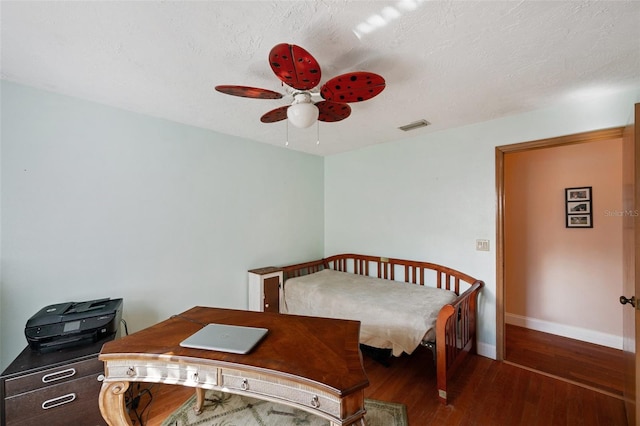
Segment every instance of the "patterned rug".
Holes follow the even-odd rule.
[[[220,426],[329,426],[328,421],[305,411],[274,403],[243,396],[207,390],[203,412],[199,415],[195,415],[193,408],[195,401],[195,394],[164,421],[161,426],[191,426],[195,425]],[[365,405],[367,412],[365,417],[368,426],[408,426],[405,406],[401,404],[365,399]]]

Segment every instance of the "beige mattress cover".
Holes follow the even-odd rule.
[[[286,280],[283,290],[283,313],[344,319],[361,321],[360,343],[374,347],[392,349],[393,356],[398,356],[405,352],[410,355],[424,341],[434,341],[436,320],[441,307],[458,297],[452,291],[407,283],[382,279],[325,269],[319,272]]]

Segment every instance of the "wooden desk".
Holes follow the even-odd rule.
[[[105,362],[105,377],[99,397],[100,410],[107,423],[113,426],[132,425],[124,406],[124,395],[131,382],[159,382],[195,387],[198,395],[197,409],[202,408],[204,389],[214,389],[272,401],[302,409],[329,420],[332,426],[357,424],[364,425],[364,390],[369,384],[363,368],[359,345],[360,322],[320,318],[202,307],[195,307],[179,315],[136,333],[104,345],[98,359]],[[213,351],[182,348],[179,343],[208,323],[217,323],[268,328],[269,333],[250,354],[242,355]]]

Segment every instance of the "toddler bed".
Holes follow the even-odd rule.
[[[314,261],[282,267],[283,281],[281,313],[359,320],[361,324],[360,343],[371,347],[391,350],[395,357],[403,353],[411,354],[420,344],[435,350],[436,358],[438,397],[442,403],[447,404],[447,380],[468,353],[476,353],[476,324],[477,296],[484,283],[464,273],[434,263],[352,254],[342,254]]]

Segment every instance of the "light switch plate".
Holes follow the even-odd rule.
[[[477,239],[476,242],[476,250],[479,251],[488,251],[490,250],[489,245],[489,240],[487,239]]]

